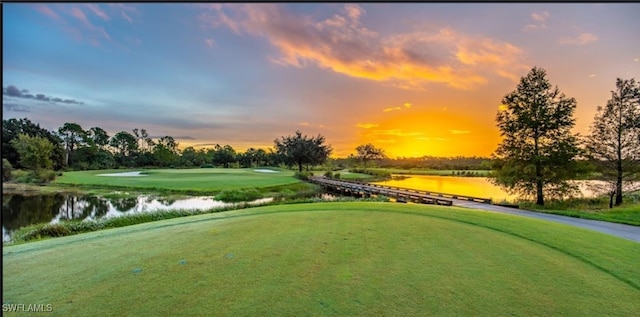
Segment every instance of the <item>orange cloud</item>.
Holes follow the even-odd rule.
[[[312,65],[349,76],[387,83],[405,89],[423,90],[429,83],[443,83],[455,88],[470,89],[487,82],[487,73],[516,80],[520,73],[529,68],[521,62],[522,53],[519,48],[511,44],[487,38],[466,36],[451,29],[427,30],[382,36],[362,25],[360,18],[367,13],[359,6],[351,4],[345,5],[342,13],[335,14],[329,19],[318,21],[309,16],[298,15],[287,11],[277,4],[227,4],[223,5],[210,5],[200,16],[200,21],[213,28],[224,26],[238,34],[248,34],[267,38],[271,44],[279,50],[281,56],[269,58],[274,62],[283,65],[299,67],[308,67]]]
[[[410,132],[408,133],[404,132],[403,133],[401,129],[391,129],[387,130],[376,130],[372,133],[375,135],[388,135],[404,137],[409,136],[413,136],[424,135],[424,133],[422,132]]]
[[[472,131],[466,130],[459,130],[453,129],[448,131],[452,134],[468,134]]]
[[[359,123],[355,125],[357,126],[355,127],[361,128],[368,129],[380,126],[377,124],[368,123],[362,124],[364,123]]]
[[[391,107],[383,109],[383,112],[388,112],[398,110],[403,110],[399,107]]]

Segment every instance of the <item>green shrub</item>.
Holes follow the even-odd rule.
[[[328,178],[333,178],[334,176],[332,172],[330,171],[328,171],[324,173],[324,176]]]
[[[214,165],[213,164],[205,163],[207,164],[203,164],[202,163],[201,168],[214,168]]]
[[[341,176],[340,173],[334,173],[333,178],[336,179],[340,179]]]
[[[257,190],[252,188],[252,189],[228,190],[224,190],[219,193],[215,195],[215,199],[225,202],[234,202],[249,201],[253,201],[262,198],[262,194]]]
[[[36,226],[32,229],[26,232],[21,238],[25,241],[40,239],[46,237],[58,237],[70,235],[71,231],[65,226],[61,224],[47,224]]]
[[[10,181],[12,176],[11,174],[13,170],[13,167],[10,162],[6,159],[2,159],[2,180],[3,182]]]
[[[40,170],[35,173],[37,179],[39,183],[46,183],[51,181],[55,179],[56,175],[56,171],[45,169],[47,170]]]
[[[348,171],[352,173],[357,173],[368,174],[376,177],[385,178],[389,178],[391,177],[391,173],[387,171],[381,170],[370,169],[358,168],[353,168]]]
[[[38,181],[36,175],[31,171],[19,170],[15,170],[13,173],[13,177],[12,177],[16,182],[21,183],[37,183]]]
[[[301,172],[295,172],[294,177],[295,177],[302,180],[308,180],[310,176],[311,176],[315,175],[311,172],[307,171],[303,171]]]

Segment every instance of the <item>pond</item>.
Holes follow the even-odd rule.
[[[511,195],[501,188],[491,183],[491,178],[481,177],[468,177],[446,176],[424,175],[393,175],[392,179],[375,183],[388,186],[402,187],[449,194],[454,194],[484,198],[490,198],[495,202],[502,202],[504,201],[513,202],[518,198],[517,195]],[[576,181],[583,197],[594,197],[596,194],[593,190],[594,185],[598,185],[603,182],[588,180],[590,181]]]
[[[136,197],[120,198],[107,198],[96,196],[79,196],[71,194],[28,195],[14,194],[3,194],[2,205],[2,224],[3,242],[10,241],[11,234],[18,229],[32,224],[45,223],[55,223],[62,220],[91,220],[146,212],[183,209],[201,211],[232,206],[238,203],[227,203],[215,200],[210,197],[193,197],[177,199],[171,199],[141,195]],[[255,205],[269,203],[274,198],[263,198],[248,203]]]

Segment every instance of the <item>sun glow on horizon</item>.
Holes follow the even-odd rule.
[[[494,126],[488,127],[469,115],[447,111],[424,110],[403,113],[399,111],[392,115],[387,114],[377,118],[377,120],[370,119],[366,122],[374,122],[377,126],[358,130],[360,144],[371,143],[375,146],[384,149],[387,156],[394,158],[398,157],[449,156],[490,156],[499,142],[499,135]]]

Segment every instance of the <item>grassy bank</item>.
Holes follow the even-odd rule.
[[[568,199],[564,201],[549,201],[545,203],[545,206],[541,207],[531,202],[520,203],[520,208],[525,209],[579,218],[606,221],[640,226],[640,192],[637,192],[625,195],[625,199],[623,205],[612,208],[609,208],[609,199],[606,195],[596,198],[580,198]]]
[[[212,316],[255,315],[293,316],[308,315],[366,316],[465,315],[501,316],[508,315],[559,315],[566,316],[605,315],[632,316],[640,309],[640,244],[577,228],[520,217],[478,212],[459,208],[360,202],[304,204],[261,207],[161,221],[3,248],[3,303],[33,303],[52,304],[54,316],[123,315],[208,315]]]

